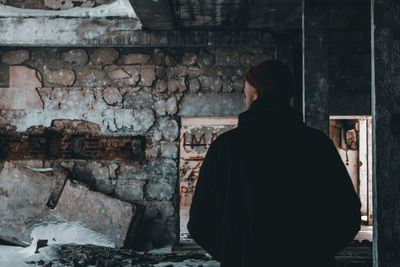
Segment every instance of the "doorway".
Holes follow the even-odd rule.
[[[189,213],[190,207],[201,165],[208,149],[211,143],[221,134],[236,127],[237,123],[237,117],[181,117],[180,144],[179,177],[180,203],[180,238],[182,243],[191,239],[188,232],[187,225],[189,218]]]
[[[368,240],[372,242],[373,209],[372,188],[372,116],[336,116],[334,115],[330,117],[330,137],[334,143],[343,161],[352,180],[353,185],[360,199],[361,203],[362,227],[356,239],[361,240]]]

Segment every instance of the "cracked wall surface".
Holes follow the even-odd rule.
[[[110,3],[116,0],[1,0],[0,3],[1,4],[7,5],[20,8],[37,9],[43,9],[58,10],[69,9],[75,7],[92,7]]]
[[[0,51],[0,129],[9,133],[14,131],[21,132],[32,131],[41,127],[54,127],[65,130],[71,134],[84,130],[90,132],[92,128],[99,134],[122,136],[135,136],[140,135],[145,137],[145,160],[130,162],[119,160],[66,159],[44,160],[19,160],[18,163],[35,167],[53,167],[62,166],[70,171],[73,178],[88,184],[91,189],[122,200],[143,205],[145,209],[142,222],[136,238],[136,246],[142,248],[152,248],[179,241],[179,168],[178,164],[180,116],[236,116],[245,109],[244,100],[244,76],[250,66],[270,57],[273,51],[257,48],[164,48],[51,48],[37,48],[33,47],[19,48],[2,47]]]

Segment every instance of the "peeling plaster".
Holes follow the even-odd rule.
[[[117,0],[109,4],[102,5],[97,7],[90,8],[80,7],[76,7],[66,10],[49,10],[27,9],[14,7],[0,4],[0,17],[88,17],[93,18],[116,17],[122,17],[133,18],[138,19],[138,18],[133,8],[128,0]]]

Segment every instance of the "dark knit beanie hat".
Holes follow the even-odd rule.
[[[294,79],[292,74],[288,66],[278,60],[266,60],[250,68],[246,75],[246,81],[257,90],[258,95],[261,96],[267,93],[288,100],[293,96],[294,90]]]

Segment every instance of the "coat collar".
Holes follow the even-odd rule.
[[[241,127],[241,126],[253,123],[261,123],[266,121],[270,123],[277,123],[281,122],[285,124],[303,124],[303,118],[302,114],[294,109],[287,103],[278,100],[271,97],[266,97],[264,98],[258,98],[253,102],[248,110],[239,114],[238,126]]]

